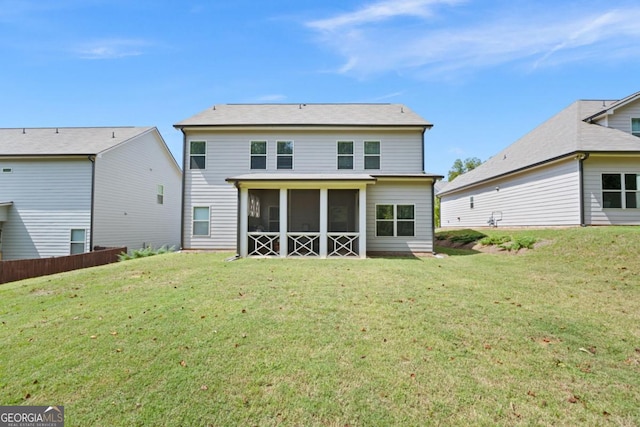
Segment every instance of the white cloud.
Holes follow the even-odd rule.
[[[460,1],[419,0],[379,1],[354,12],[344,13],[330,18],[308,22],[307,26],[318,33],[320,42],[345,60],[334,72],[359,76],[396,72],[443,77],[506,64],[516,65],[530,70],[569,63],[626,59],[637,60],[637,52],[632,54],[640,42],[640,6],[627,7],[623,10],[614,9],[594,11],[586,7],[570,13],[559,6],[555,7],[547,5],[543,13],[519,12],[501,12],[497,6],[491,11],[479,9],[483,5],[474,5],[474,10],[451,8],[460,5]],[[410,16],[420,21],[409,26],[399,20]],[[441,7],[435,17],[435,6]]]
[[[134,39],[106,39],[85,43],[74,49],[75,53],[82,59],[115,59],[134,56],[139,56],[143,54],[143,48],[150,44],[146,41]]]
[[[432,7],[441,4],[446,4],[451,5],[463,2],[465,0],[382,0],[362,8],[356,11],[335,16],[331,18],[312,21],[307,24],[310,27],[324,31],[332,31],[340,29],[346,26],[360,25],[370,23],[377,22],[401,16],[420,17],[426,18],[433,15]]]

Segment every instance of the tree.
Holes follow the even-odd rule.
[[[452,167],[448,173],[448,181],[450,182],[458,176],[462,174],[470,171],[474,169],[482,163],[480,159],[476,157],[466,158],[463,162],[461,159],[456,159]]]

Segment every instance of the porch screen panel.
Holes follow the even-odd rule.
[[[288,232],[320,232],[320,190],[289,190],[288,217]]]

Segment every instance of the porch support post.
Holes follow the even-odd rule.
[[[328,188],[320,188],[320,225],[319,230],[320,234],[319,251],[320,258],[326,258],[328,254],[328,235],[327,237],[328,229]]]
[[[280,257],[287,257],[288,253],[288,242],[287,235],[288,225],[287,221],[288,217],[288,192],[286,188],[280,188],[279,207],[279,212],[280,246]]]
[[[366,192],[367,186],[363,185],[359,190],[359,240],[359,246],[358,251],[360,258],[366,258],[367,244],[367,196]]]
[[[240,191],[239,222],[239,238],[240,240],[239,245],[240,257],[247,257],[248,253],[248,201],[249,197],[247,188],[242,187],[238,190]]]

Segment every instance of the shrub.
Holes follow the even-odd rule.
[[[117,256],[119,261],[124,261],[139,258],[168,253],[175,251],[175,245],[169,248],[165,245],[158,249],[154,249],[153,247],[149,246],[141,249],[133,250],[130,254],[125,252],[124,252]]]
[[[493,245],[502,245],[510,241],[511,241],[511,236],[502,235],[500,236],[488,236],[480,240],[481,244],[486,246]]]
[[[448,240],[455,243],[466,244],[475,242],[488,236],[480,232],[470,229],[461,229],[459,230],[442,231],[436,234],[436,240]]]
[[[507,250],[512,251],[516,251],[524,248],[528,249],[532,249],[537,240],[535,237],[529,236],[518,236],[512,240],[509,244],[504,244],[500,246]]]

